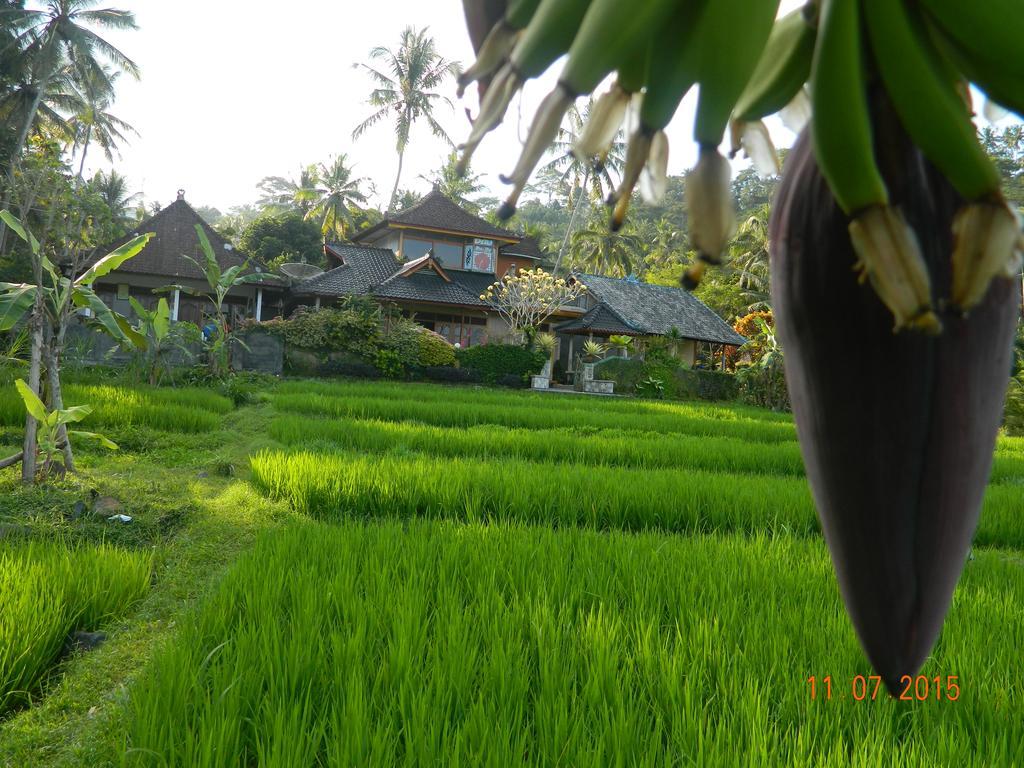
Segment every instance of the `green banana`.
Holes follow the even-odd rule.
[[[721,143],[731,114],[753,73],[771,33],[779,4],[778,0],[713,0],[701,16],[695,39],[697,54],[697,79],[700,85],[700,91],[694,128],[694,138],[700,145],[716,147]]]
[[[942,328],[932,308],[931,281],[916,237],[900,213],[889,206],[889,194],[875,160],[870,110],[867,96],[864,51],[858,0],[825,0],[812,64],[811,91],[814,113],[811,129],[818,164],[840,206],[851,219],[849,228],[861,281],[868,278],[879,297],[894,314],[896,330],[906,326],[936,334]]]
[[[816,37],[816,6],[808,5],[784,16],[774,26],[750,81],[741,95],[733,111],[734,118],[744,122],[755,121],[777,112],[790,103],[809,78]]]
[[[650,55],[649,72],[639,118],[641,127],[649,133],[664,129],[672,119],[681,101],[696,82],[697,75],[696,38],[701,17],[709,4],[709,0],[681,0],[661,30],[656,32]]]
[[[469,166],[473,154],[485,136],[502,122],[509,105],[526,80],[539,76],[560,56],[566,53],[592,0],[540,0],[526,27],[519,35],[505,65],[498,71],[481,104],[480,113],[466,142],[460,147],[462,151],[456,170],[459,175],[464,175]]]
[[[1024,59],[1021,55],[1022,31],[1020,23],[1024,18],[1024,4],[1017,0],[985,0],[981,2],[965,3],[961,0],[920,0],[919,4],[940,29],[976,62],[994,66],[1012,73],[1019,80],[1024,78]]]
[[[526,27],[536,10],[540,0],[513,0],[506,9],[504,16],[490,31],[482,43],[475,62],[457,77],[457,95],[461,98],[469,85],[490,75],[506,60],[514,45],[520,31]]]
[[[621,227],[627,214],[633,190],[640,176],[652,147],[657,147],[659,151],[658,165],[667,160],[667,140],[662,133],[672,118],[680,102],[696,81],[696,60],[694,41],[700,18],[710,0],[680,0],[660,28],[652,32],[646,75],[646,89],[641,100],[639,114],[639,127],[631,134],[627,151],[627,166],[619,186],[609,197],[608,203],[612,206],[610,228],[614,231]]]
[[[936,46],[964,76],[986,94],[986,97],[1003,107],[1024,118],[1024,74],[1017,74],[1002,65],[974,56],[965,50],[942,29],[931,23],[932,39]]]
[[[591,0],[541,0],[529,23],[524,29],[510,55],[509,61],[519,77],[524,80],[539,76],[557,59],[568,51],[591,4]]]
[[[663,24],[676,4],[676,0],[648,0],[630,3],[619,0],[593,0],[569,49],[569,58],[560,77],[560,83],[575,96],[592,92],[608,74],[632,59],[633,64],[625,64],[631,69],[640,69],[646,59],[651,32]]]
[[[962,97],[942,71],[941,54],[935,50],[921,19],[913,14],[904,2],[891,0],[863,0],[865,20],[882,80],[902,123],[914,142],[967,200],[1000,199],[1000,175],[977,141],[976,131]]]
[[[858,0],[825,0],[812,64],[811,81],[811,98],[814,112],[811,129],[815,152],[821,170],[841,208],[851,216],[868,207],[889,204],[889,195],[875,161],[871,124],[865,78],[865,66]]]

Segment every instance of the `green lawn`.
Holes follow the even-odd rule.
[[[1024,531],[1024,453],[1018,441],[1001,439],[977,540],[944,632],[922,674],[959,684],[958,699],[898,702],[871,692],[870,671],[843,609],[807,489],[791,418],[733,405],[612,400],[463,387],[356,382],[288,381],[239,407],[209,391],[69,386],[71,402],[107,399],[94,424],[123,445],[117,454],[82,446],[82,475],[41,490],[21,488],[12,470],[0,474],[0,524],[17,524],[19,534],[0,541],[0,562],[28,562],[41,590],[58,588],[61,570],[46,563],[65,551],[105,553],[145,568],[146,588],[85,623],[111,635],[101,648],[43,667],[0,723],[0,765],[711,765],[1013,765],[1024,747],[1021,648],[1024,643]],[[69,513],[91,491],[118,497],[134,520],[128,525]],[[0,446],[17,443],[17,417],[0,397]],[[810,675],[833,680],[833,699],[810,698]],[[867,700],[854,701],[857,675],[868,681]],[[16,640],[17,622],[0,627]]]

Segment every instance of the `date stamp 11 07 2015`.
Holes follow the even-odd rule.
[[[901,690],[896,698],[902,701],[919,701],[940,700],[957,701],[961,693],[957,675],[937,676],[930,678],[924,675],[913,676],[905,675],[900,678]],[[879,697],[886,698],[886,692],[880,676],[874,675],[857,675],[850,680],[849,695],[856,701],[873,701]],[[814,700],[831,700],[835,698],[846,698],[846,690],[838,684],[834,685],[832,676],[817,677],[812,675],[807,680],[810,698]]]

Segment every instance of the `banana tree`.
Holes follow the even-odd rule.
[[[23,379],[17,379],[15,384],[27,411],[38,423],[36,439],[36,452],[44,460],[39,471],[44,478],[54,472],[63,472],[67,470],[66,464],[62,466],[54,463],[55,457],[63,448],[70,436],[96,440],[104,447],[113,450],[119,449],[116,444],[104,436],[93,432],[66,429],[68,424],[80,422],[92,412],[92,408],[87,405],[58,409],[48,409],[37,395]]]
[[[80,275],[65,276],[45,254],[38,240],[8,211],[0,211],[0,220],[29,246],[36,279],[34,283],[0,283],[0,331],[8,330],[27,320],[31,329],[31,358],[28,388],[38,395],[40,388],[40,370],[45,367],[48,379],[50,407],[57,411],[64,410],[60,377],[60,363],[69,319],[75,310],[88,310],[100,329],[119,341],[145,349],[147,340],[134,329],[126,318],[110,309],[93,290],[94,282],[112,272],[141,251],[152,237],[152,233],[141,235],[96,261]],[[23,455],[23,479],[31,483],[35,475],[35,450],[38,419],[29,411],[26,418],[26,431]],[[65,425],[57,424],[66,469],[74,471],[73,454]]]
[[[222,269],[206,234],[201,225],[196,224],[195,228],[203,255],[202,262],[187,255],[183,256],[193,263],[204,275],[210,291],[200,291],[188,286],[178,285],[166,286],[159,290],[165,291],[176,290],[191,295],[203,295],[208,298],[214,309],[216,329],[214,336],[208,342],[207,350],[211,376],[220,377],[227,372],[229,365],[229,355],[232,343],[243,344],[228,327],[224,311],[224,303],[229,293],[234,289],[243,285],[259,283],[266,279],[267,275],[258,270],[254,272],[247,272],[250,263],[247,258],[242,264]]]
[[[159,379],[161,355],[164,351],[164,344],[171,332],[170,309],[166,298],[160,298],[155,309],[148,310],[132,296],[129,301],[139,320],[136,331],[147,339],[148,381],[149,385],[156,385]]]

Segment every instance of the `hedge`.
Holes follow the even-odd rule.
[[[615,381],[615,391],[621,394],[635,394],[639,383],[649,378],[659,379],[664,383],[665,397],[678,399],[733,400],[738,396],[738,387],[734,376],[722,372],[683,368],[667,362],[649,362],[636,358],[627,359],[615,357],[600,361],[595,368],[595,377]]]
[[[530,350],[518,345],[502,344],[484,344],[457,351],[457,356],[460,366],[477,372],[483,382],[490,384],[515,385],[526,385],[530,376],[539,372],[548,358],[547,353],[540,350]]]

